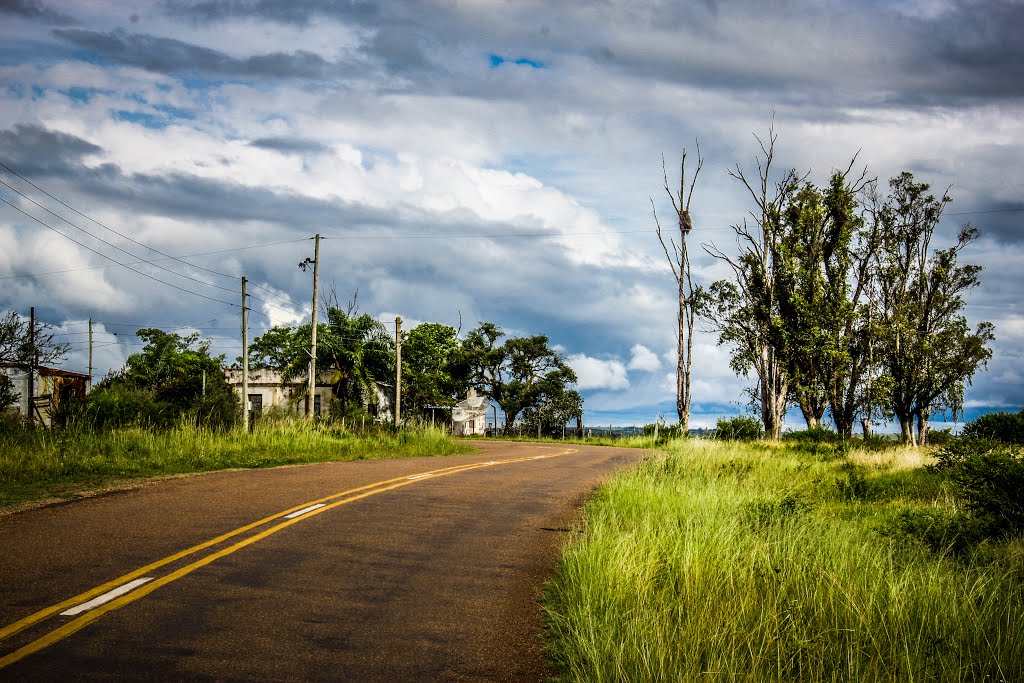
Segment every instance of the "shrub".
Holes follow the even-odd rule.
[[[842,441],[841,435],[832,430],[822,426],[818,426],[804,430],[794,431],[787,431],[782,436],[783,441],[799,443],[837,443]]]
[[[1024,533],[1024,458],[1013,449],[1002,446],[965,459],[950,469],[950,476],[964,500],[965,506],[970,515],[979,522],[985,535],[992,538],[1006,538]]]
[[[888,528],[881,530],[884,535],[905,535],[916,539],[932,551],[938,553],[948,552],[957,556],[962,556],[975,547],[983,538],[984,534],[980,524],[970,516],[954,511],[949,511],[936,508],[909,508],[901,510]]]
[[[951,428],[947,428],[945,429],[929,431],[927,435],[927,444],[933,446],[945,446],[950,444],[955,438],[952,434]]]
[[[826,459],[832,459],[846,455],[849,450],[849,445],[836,431],[820,426],[813,428],[797,431],[788,431],[782,435],[783,441],[790,445],[797,451]]]
[[[747,441],[762,438],[764,434],[761,422],[751,416],[738,416],[730,418],[719,418],[716,425],[715,434],[716,438],[724,440],[738,440]]]
[[[1024,408],[1018,413],[990,413],[982,416],[964,426],[961,437],[990,439],[1010,444],[1024,445]]]

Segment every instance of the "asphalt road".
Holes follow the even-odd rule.
[[[542,649],[540,593],[581,503],[610,471],[641,458],[641,451],[568,445],[481,442],[479,454],[453,457],[363,461],[220,473],[176,479],[76,502],[0,516],[0,680],[130,679],[169,680],[539,681],[551,677]]]

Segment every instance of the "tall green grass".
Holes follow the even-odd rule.
[[[943,511],[957,504],[939,475],[921,468],[926,456],[911,450],[825,454],[787,446],[686,440],[606,484],[587,507],[583,534],[568,546],[546,594],[548,648],[564,681],[1008,681],[1024,679],[1024,542],[984,547],[966,557],[934,552],[913,538],[894,532],[896,519],[907,509]]]
[[[149,477],[236,468],[255,468],[304,463],[379,458],[451,455],[473,451],[472,446],[456,440],[442,430],[425,427],[393,432],[385,429],[357,436],[336,425],[301,421],[271,421],[267,420],[248,434],[236,431],[217,432],[186,424],[160,431],[139,427],[129,427],[108,431],[72,426],[59,430],[11,430],[0,433],[0,506],[47,497],[65,497],[78,495],[84,490],[105,486],[112,482]]]

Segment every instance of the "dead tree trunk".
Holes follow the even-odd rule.
[[[691,380],[693,336],[700,289],[694,287],[687,247],[687,237],[693,227],[690,209],[693,191],[704,161],[697,145],[697,167],[693,174],[688,193],[686,189],[685,174],[686,150],[682,152],[679,186],[678,192],[674,192],[669,183],[666,166],[663,158],[664,189],[670,200],[677,218],[678,237],[665,237],[652,198],[651,202],[658,236],[677,284],[678,299],[677,322],[677,366],[676,370],[677,410],[681,434],[687,435],[691,404]]]

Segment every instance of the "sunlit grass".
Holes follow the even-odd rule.
[[[265,421],[248,434],[238,431],[216,432],[185,424],[161,432],[136,426],[103,432],[73,427],[61,430],[20,430],[0,433],[0,506],[39,498],[75,496],[85,490],[105,486],[113,482],[147,477],[238,468],[256,468],[316,462],[382,458],[451,455],[473,451],[472,446],[454,439],[444,431],[427,427],[398,431],[381,430],[357,436],[336,425],[295,421]]]
[[[910,507],[945,507],[956,504],[938,475],[921,469],[928,456],[906,449],[878,452],[853,450],[844,457],[822,459],[780,444],[734,444],[689,439],[609,482],[587,507],[584,534],[568,546],[546,595],[550,652],[565,681],[799,680],[804,681],[946,681],[1021,680],[1024,675],[1024,553],[1020,542],[994,547],[958,559],[929,551],[913,539],[886,532],[898,511]]]

